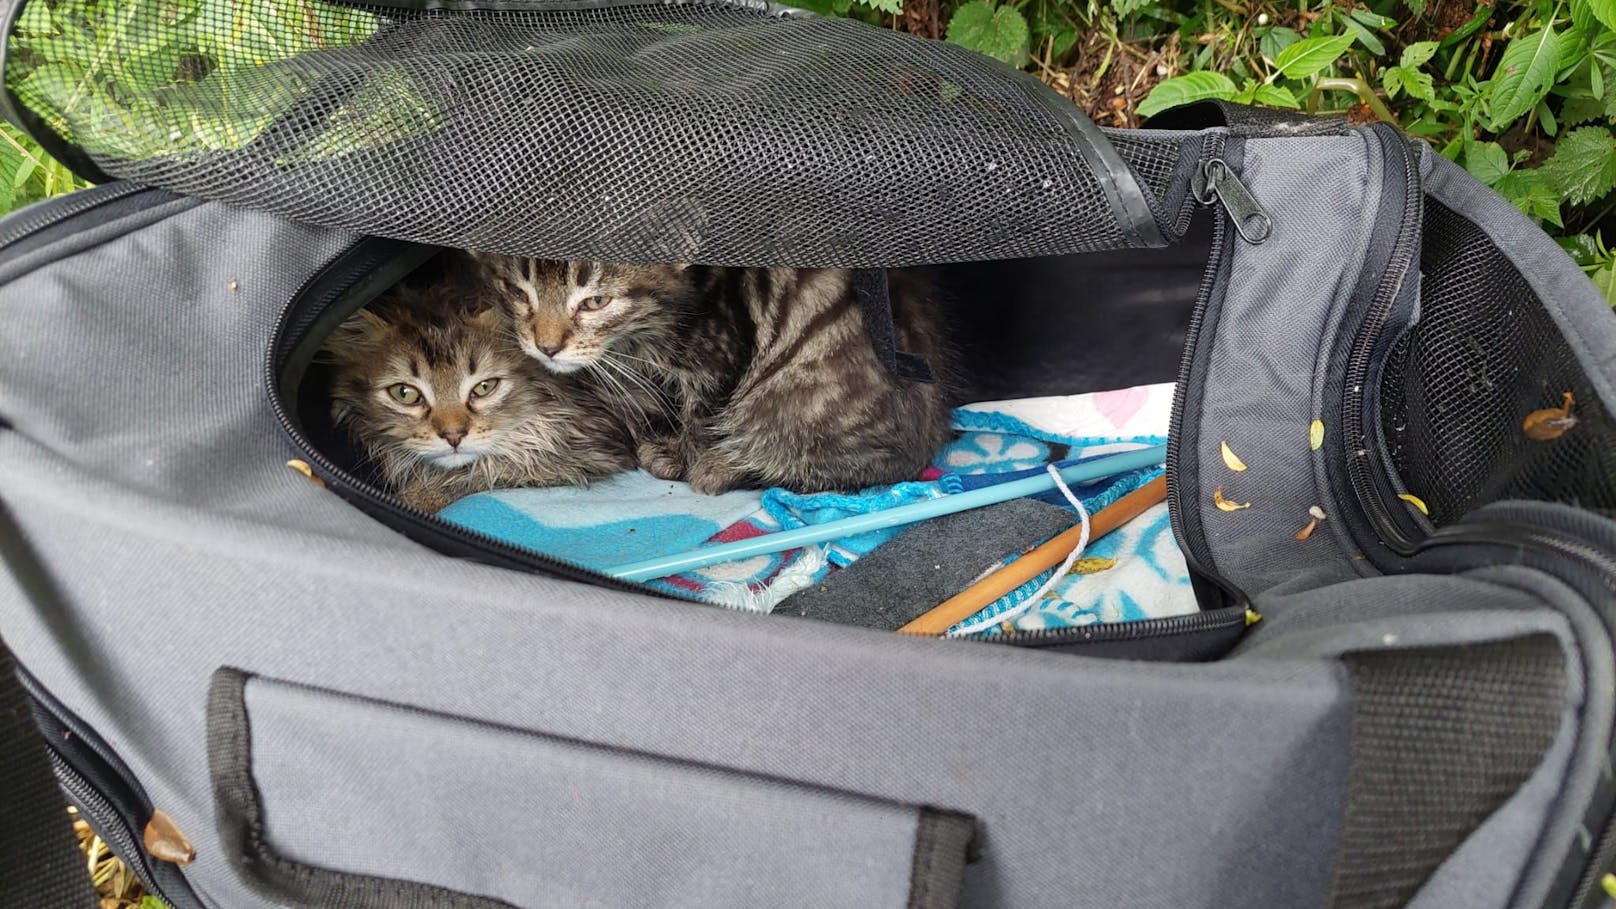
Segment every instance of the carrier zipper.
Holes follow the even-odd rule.
[[[1192,182],[1191,191],[1196,201],[1206,207],[1218,201],[1243,240],[1253,245],[1261,244],[1272,234],[1272,218],[1221,156],[1213,156],[1202,161]]]
[[[60,785],[86,821],[109,846],[115,855],[134,871],[146,889],[174,909],[200,909],[200,903],[177,867],[151,862],[138,832],[153,813],[153,806],[133,781],[133,776],[109,748],[25,671],[19,668],[17,675],[30,700],[34,717],[47,747],[47,756]]]
[[[1377,538],[1399,555],[1410,555],[1418,530],[1407,514],[1388,505],[1395,496],[1384,470],[1374,470],[1379,461],[1370,445],[1367,417],[1368,388],[1378,349],[1391,343],[1385,337],[1388,322],[1402,295],[1413,291],[1408,277],[1417,253],[1416,239],[1423,205],[1415,164],[1408,146],[1392,129],[1377,126],[1369,128],[1381,143],[1386,168],[1400,168],[1402,180],[1394,183],[1391,173],[1385,178],[1386,191],[1400,191],[1397,233],[1354,339],[1343,382],[1341,421],[1343,453],[1348,485],[1371,522]]]
[[[1198,480],[1184,471],[1194,469],[1193,457],[1187,464],[1183,448],[1185,410],[1209,307],[1227,272],[1229,221],[1231,217],[1227,206],[1213,206],[1212,202],[1224,196],[1216,193],[1203,197],[1192,188],[1191,196],[1212,213],[1213,229],[1207,267],[1203,274],[1188,325],[1175,384],[1175,392],[1171,410],[1165,467],[1169,485],[1168,503],[1170,523],[1175,536],[1181,542],[1189,568],[1219,588],[1235,603],[1246,603],[1246,595],[1213,571],[1214,561],[1205,540],[1197,504],[1199,493]],[[1205,172],[1211,161],[1218,161],[1223,169],[1229,168],[1225,158],[1227,135],[1221,132],[1206,133],[1198,175]]]
[[[1018,631],[997,636],[998,641],[1013,637],[1018,645],[1033,647],[1053,647],[1071,644],[1100,643],[1153,639],[1246,626],[1252,622],[1251,615],[1243,605],[1211,610],[1203,610],[1190,614],[1126,622],[1106,623],[1077,627]]]
[[[0,250],[23,238],[99,206],[122,198],[151,190],[151,187],[125,181],[118,181],[89,188],[31,206],[0,230]]]

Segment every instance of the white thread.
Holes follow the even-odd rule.
[[[978,633],[1012,619],[1027,611],[1065,578],[1088,544],[1091,530],[1090,514],[1062,477],[1054,463],[1045,466],[1057,487],[1079,515],[1081,529],[1077,544],[1051,577],[1033,594],[1009,609],[946,633],[950,637],[962,637]]]

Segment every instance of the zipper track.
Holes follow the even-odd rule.
[[[24,209],[28,214],[5,226],[0,233],[0,250],[32,234],[79,215],[98,206],[143,192],[150,191],[151,187],[129,182],[117,182],[88,188],[38,205],[34,210]]]
[[[1209,203],[1198,203],[1210,212],[1214,224],[1208,259],[1191,313],[1175,382],[1175,392],[1170,413],[1165,470],[1169,486],[1167,497],[1170,525],[1191,570],[1204,578],[1235,602],[1246,602],[1245,595],[1212,570],[1213,558],[1205,538],[1193,498],[1186,500],[1182,487],[1185,482],[1183,445],[1186,402],[1209,306],[1229,254],[1231,223],[1225,207],[1214,196]],[[1206,134],[1197,172],[1210,160],[1223,158],[1228,137],[1219,131]],[[1183,202],[1186,207],[1197,204],[1193,183]],[[1198,492],[1198,481],[1191,486]]]
[[[1388,478],[1377,474],[1366,422],[1369,391],[1367,386],[1376,350],[1417,253],[1414,237],[1420,226],[1418,217],[1423,207],[1415,165],[1406,143],[1386,130],[1370,128],[1380,141],[1387,166],[1400,165],[1403,173],[1401,211],[1398,232],[1354,340],[1343,383],[1342,414],[1343,460],[1349,485],[1383,543],[1402,556],[1412,553],[1415,541],[1387,498]]]
[[[1019,646],[1040,647],[1082,643],[1103,643],[1167,637],[1209,631],[1248,624],[1245,607],[1228,607],[1220,610],[1205,610],[1185,615],[1066,628],[1022,631],[1011,635],[1002,635],[998,638],[1014,637]]]
[[[263,377],[272,411],[283,433],[305,459],[317,468],[318,475],[336,491],[402,523],[432,530],[436,535],[467,540],[511,566],[618,590],[679,599],[651,588],[629,583],[575,564],[534,553],[488,535],[449,522],[408,505],[349,474],[312,446],[293,420],[279,393],[279,373],[284,361],[319,315],[350,292],[364,276],[396,255],[396,244],[386,243],[387,249],[375,250],[364,248],[375,241],[361,239],[301,286],[281,316],[272,334],[275,356],[266,358]],[[303,303],[312,294],[318,294],[312,304]]]

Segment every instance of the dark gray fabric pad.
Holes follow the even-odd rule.
[[[984,570],[1006,556],[1041,543],[1073,525],[1074,511],[1034,500],[1022,499],[933,519],[911,527],[869,555],[779,603],[772,614],[795,616],[876,629],[895,630],[969,585]]]

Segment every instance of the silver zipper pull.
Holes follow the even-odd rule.
[[[1267,212],[1222,158],[1215,157],[1202,162],[1193,182],[1192,191],[1198,203],[1209,206],[1215,201],[1220,202],[1240,235],[1247,242],[1254,245],[1262,243],[1271,235],[1273,224]]]

